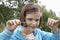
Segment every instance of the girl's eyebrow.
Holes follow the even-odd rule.
[[[34,19],[32,18],[26,18],[29,19]],[[35,19],[39,19],[41,18],[37,18]]]
[[[28,18],[26,19],[33,20],[33,18],[32,18]],[[39,18],[40,19],[35,19],[36,21],[41,19]]]
[[[33,18],[26,18],[29,20],[33,20]]]
[[[34,19],[32,18],[26,18],[29,19]]]

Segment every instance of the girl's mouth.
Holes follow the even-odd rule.
[[[31,26],[33,29],[37,27],[34,26]]]

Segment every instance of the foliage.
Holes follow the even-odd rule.
[[[49,17],[50,18],[58,20],[60,19],[56,16],[55,12],[51,11],[53,10],[47,11],[45,8],[45,6],[41,6],[43,7],[39,7],[41,8],[42,16],[41,28],[41,29],[46,31],[50,31],[50,30],[47,25],[47,21]],[[60,22],[58,23],[60,24]],[[60,26],[60,25],[59,25],[59,26]]]
[[[0,24],[1,22],[5,23],[5,22],[13,17],[13,10],[10,8],[3,6],[5,5],[0,5]]]
[[[18,4],[18,8],[9,8],[9,7],[7,7],[5,5],[0,5],[0,27],[4,26],[2,24],[5,24],[7,20],[9,20],[9,19],[15,19],[15,18],[19,18],[19,14],[20,14],[20,12],[23,6],[24,6],[23,2],[21,0],[15,0],[18,1],[19,4]],[[42,22],[41,22],[41,27],[40,27],[42,30],[45,30],[45,31],[50,31],[50,30],[46,24],[47,24],[47,21],[50,16],[50,18],[58,19],[59,20],[59,24],[60,24],[60,19],[57,18],[54,12],[52,10],[48,11],[45,9],[45,6],[40,7],[41,8],[41,12],[42,12]],[[36,0],[30,0],[29,2],[34,2],[37,3],[37,1]],[[13,14],[15,13],[16,15]],[[20,2],[21,1],[21,2]],[[2,26],[1,26],[2,25]],[[4,25],[5,26],[5,25]],[[59,25],[60,26],[60,25]]]

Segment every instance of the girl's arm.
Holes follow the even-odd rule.
[[[47,32],[43,31],[38,32],[41,34],[43,40],[60,40],[60,31],[59,29],[57,33],[54,33],[52,30],[52,33]]]
[[[0,33],[0,40],[9,40],[11,36],[13,33],[14,32],[12,32],[6,28],[5,28],[3,32]]]

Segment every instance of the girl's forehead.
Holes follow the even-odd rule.
[[[28,17],[31,18],[40,18],[41,17],[41,13],[39,12],[33,12],[26,14],[27,19]]]

